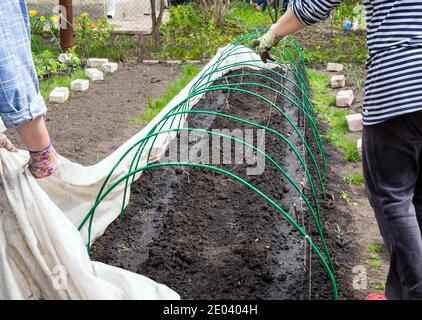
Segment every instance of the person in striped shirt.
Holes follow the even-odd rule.
[[[363,0],[366,9],[367,31],[367,46],[369,53],[363,110],[363,168],[369,200],[374,210],[381,234],[390,252],[390,265],[385,292],[387,299],[422,299],[422,110],[422,0]],[[306,26],[312,25],[329,17],[330,13],[342,0],[292,0],[286,14],[281,17],[259,41],[259,52],[264,63],[271,58],[270,51],[283,37],[291,34]]]

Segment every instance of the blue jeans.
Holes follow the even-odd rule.
[[[364,127],[363,136],[363,165],[366,184],[369,200],[374,210],[381,234],[390,253],[390,266],[386,286],[386,295],[389,300],[416,299],[422,299],[422,126],[422,111],[418,111],[377,124]]]
[[[282,2],[281,4],[282,6],[283,12],[284,14],[287,10],[289,3],[290,0],[281,0],[283,1],[277,0],[274,1],[280,1],[278,2],[278,3]],[[264,12],[268,6],[268,1],[266,0],[257,0],[256,4],[261,5],[261,4],[263,5],[262,10]]]
[[[4,123],[7,128],[15,128],[23,125],[46,113],[46,107],[45,102],[40,93],[39,84],[32,56],[30,26],[28,11],[24,0],[0,0],[0,115]]]
[[[268,4],[267,0],[258,0],[257,3],[259,5],[263,5],[262,9],[263,13],[266,9],[268,5]]]
[[[287,11],[290,0],[283,0],[282,6],[283,12],[284,13]]]

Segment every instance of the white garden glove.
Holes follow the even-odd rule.
[[[8,151],[11,152],[15,152],[19,151],[17,149],[7,137],[2,133],[0,133],[0,148],[4,148]]]
[[[253,42],[253,48],[258,47],[258,50],[261,58],[264,63],[266,63],[268,59],[269,60],[274,61],[276,60],[269,54],[269,52],[273,47],[277,46],[279,42],[284,38],[274,35],[270,29],[268,32],[258,39]]]

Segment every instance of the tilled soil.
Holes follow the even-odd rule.
[[[134,185],[130,204],[126,208],[123,222],[116,220],[94,244],[92,250],[92,259],[139,273],[169,286],[186,299],[332,299],[332,289],[325,271],[314,254],[310,255],[308,246],[298,232],[274,209],[259,196],[243,185],[224,175],[213,171],[184,166],[186,167],[164,167],[144,172],[140,180]],[[303,153],[303,144],[288,122],[266,103],[241,92],[214,91],[208,94],[195,106],[195,110],[212,110],[222,112],[270,127],[284,134]],[[247,175],[246,170],[254,166],[243,163],[222,164],[217,167],[233,172],[256,187],[282,206],[309,234],[313,239],[317,239],[317,233],[309,213],[304,209],[297,192],[268,159],[263,172],[256,176]],[[263,139],[258,134],[254,134],[254,145],[262,149],[282,166],[299,185],[304,178],[304,173],[289,147],[274,134],[266,133]],[[220,117],[196,115],[188,117],[189,127],[215,129],[251,129],[251,126]],[[279,95],[267,89],[257,87],[252,90],[272,101],[290,116],[304,134],[303,117],[298,118],[299,111]],[[258,82],[280,90],[275,84],[256,76],[243,76],[242,82]],[[196,138],[196,143],[210,143],[204,138]],[[299,214],[295,215],[294,204],[299,208]],[[334,240],[328,242],[333,246]]]

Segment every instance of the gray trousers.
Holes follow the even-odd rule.
[[[390,253],[390,267],[387,280],[385,293],[388,299],[422,299],[422,152],[422,110],[406,115],[397,117],[379,124],[364,127],[362,148],[363,158],[363,168],[369,200],[374,210],[381,234]]]

